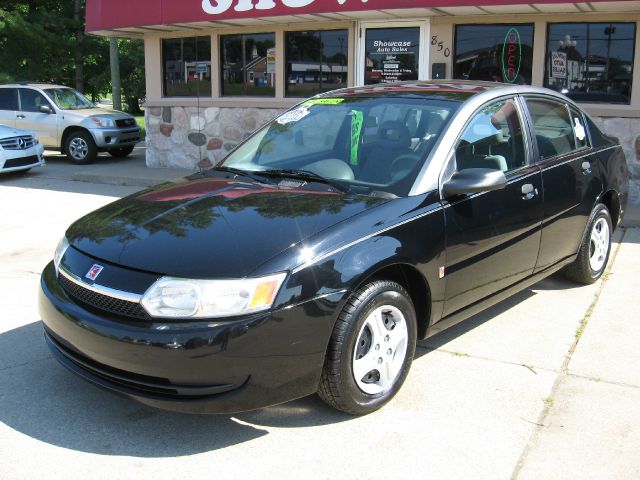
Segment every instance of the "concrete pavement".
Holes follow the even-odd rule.
[[[106,163],[83,167],[85,182],[74,176],[80,172],[53,158],[45,169],[21,176],[0,177],[0,289],[3,306],[0,327],[0,479],[35,478],[212,478],[363,478],[510,479],[587,478],[636,479],[640,477],[640,382],[637,366],[640,360],[637,303],[633,290],[640,265],[640,229],[618,230],[608,276],[591,287],[578,287],[555,275],[442,334],[420,343],[412,370],[399,396],[382,410],[365,417],[355,418],[332,411],[313,396],[254,412],[206,417],[173,414],[154,410],[104,392],[71,375],[54,361],[43,342],[35,300],[39,273],[51,257],[64,228],[75,218],[140,187],[100,183],[100,172],[113,175]],[[130,160],[118,160],[118,175],[140,186],[153,179],[149,172],[129,166]]]

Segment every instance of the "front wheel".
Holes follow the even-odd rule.
[[[133,146],[130,146],[126,147],[120,147],[109,149],[108,152],[112,157],[117,158],[124,158],[131,154],[134,148]]]
[[[351,295],[340,315],[334,328],[324,363],[318,394],[330,406],[350,414],[360,415],[372,412],[383,406],[399,391],[409,371],[415,351],[417,331],[415,309],[407,291],[396,282],[380,280],[367,284]]]
[[[68,158],[75,164],[86,164],[91,163],[96,159],[97,153],[97,148],[92,136],[89,132],[82,130],[76,130],[68,135],[65,142],[65,152]]]
[[[604,272],[610,255],[612,224],[610,214],[607,208],[604,204],[598,204],[594,209],[590,217],[586,232],[581,244],[576,260],[564,269],[564,273],[567,278],[581,284],[591,284],[598,280]]]

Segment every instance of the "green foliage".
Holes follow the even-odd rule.
[[[0,9],[0,76],[8,80],[25,81],[54,81],[71,85],[74,77],[73,55],[75,50],[74,33],[79,26],[73,19],[74,1],[37,0],[39,1],[26,1],[6,2]]]
[[[118,49],[120,61],[120,70],[123,100],[127,104],[129,112],[137,116],[142,113],[139,102],[144,100],[146,95],[144,60],[144,44],[142,40],[120,39],[118,42]]]
[[[109,42],[107,38],[90,35],[81,35],[81,44],[77,40],[77,33],[84,30],[84,18],[79,21],[74,20],[75,0],[17,0],[13,1],[0,1],[0,82],[24,81],[49,82],[76,87],[75,75],[76,69],[74,60],[77,52],[81,52],[83,71],[84,93],[95,101],[111,91]],[[145,98],[144,49],[142,40],[122,39],[118,41],[120,58],[121,81],[124,100],[133,114],[141,113],[139,102]],[[84,0],[82,1],[82,17],[84,17]]]

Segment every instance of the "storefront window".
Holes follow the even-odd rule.
[[[548,25],[547,55],[545,79],[545,86],[560,91],[576,101],[583,102],[616,103],[629,104],[630,100],[633,74],[633,62],[635,39],[635,23],[557,23]]]
[[[532,24],[488,24],[486,25],[457,25],[455,32],[453,75],[455,79],[495,81],[516,84],[531,84],[532,61],[534,28]]]
[[[286,80],[285,88],[287,96],[298,97],[307,97],[322,92],[347,86],[348,60],[348,30],[328,30],[321,31],[285,32]]]
[[[222,36],[221,41],[222,95],[231,96],[275,96],[276,71],[275,64],[275,33],[265,33],[263,34],[237,35]]]
[[[372,84],[386,82],[395,82],[405,80],[418,80],[418,66],[420,30],[417,26],[407,28],[384,28],[366,29],[365,77],[365,84]]]
[[[168,97],[179,96],[211,96],[211,40],[209,36],[167,39],[162,39],[163,79],[164,77],[163,94]]]

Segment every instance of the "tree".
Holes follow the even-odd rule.
[[[19,81],[47,82],[74,86],[95,101],[110,91],[109,42],[107,38],[84,34],[85,0],[0,0],[0,82]],[[122,86],[125,100],[131,112],[138,115],[141,111],[139,101],[145,97],[144,50],[142,40],[119,40]]]
[[[144,44],[142,40],[126,39],[120,39],[118,42],[118,48],[120,59],[120,71],[123,96],[129,112],[135,115],[141,114],[140,101],[145,99],[146,94],[144,60]]]

